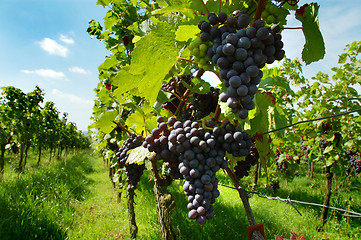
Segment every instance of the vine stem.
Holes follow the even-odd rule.
[[[303,29],[303,27],[283,27],[280,29]]]
[[[221,110],[220,105],[218,104],[215,111],[214,118],[218,123],[219,116],[220,118]]]
[[[156,154],[154,152],[153,154],[149,159],[151,162],[152,167],[152,171],[154,175],[154,180],[155,182],[154,187],[156,199],[157,204],[159,221],[161,226],[162,236],[163,240],[165,239],[164,236],[165,236],[164,231],[164,227],[161,214],[161,209],[159,197],[158,190],[158,183],[160,182],[160,178],[157,166],[156,158]]]
[[[174,115],[177,116],[179,112],[180,112],[189,96],[192,93],[191,90],[187,89],[183,95]],[[197,74],[196,77],[201,77],[204,73],[205,72],[204,69],[200,68]]]
[[[254,18],[253,17],[252,26],[253,24],[256,20],[260,18],[263,11],[267,2],[267,0],[259,0],[257,6],[257,7]]]
[[[126,132],[128,136],[131,136],[132,134],[129,130],[124,127],[121,122],[117,122],[113,121],[113,123],[114,123],[119,127]]]
[[[220,0],[219,3],[219,8],[218,13],[220,13],[221,12],[222,0]]]
[[[222,81],[223,83],[222,79],[219,74],[215,71],[210,71],[213,73],[217,76],[221,83]]]
[[[255,220],[248,200],[248,196],[246,191],[242,186],[237,179],[237,178],[233,171],[228,167],[224,170],[231,179],[234,185],[239,193],[239,195],[243,203],[246,213],[248,221],[250,225],[256,225],[256,221]],[[264,238],[260,231],[258,230],[256,230],[252,232],[252,239],[257,240],[264,240]]]
[[[181,97],[175,92],[176,91],[172,92],[163,88],[160,89],[163,90],[165,92],[171,93],[173,95],[178,99],[181,100]]]
[[[195,62],[189,59],[184,58],[182,57],[178,57],[178,60],[189,62],[193,64],[198,66],[198,63]]]
[[[209,11],[205,4],[203,0],[200,0],[204,7],[207,12],[208,14],[209,12]]]
[[[267,134],[278,131],[291,127],[292,127],[299,124],[305,123],[322,120],[336,117],[345,115],[356,112],[360,112],[361,110],[361,108],[357,109],[349,111],[346,112],[333,115],[319,118],[307,120],[302,121],[294,123],[290,125],[282,127],[278,129],[271,130],[267,132],[258,134],[253,137],[253,138]]]
[[[156,154],[154,153],[150,156],[149,160],[151,161],[152,169],[154,176],[155,181],[158,181],[159,183],[160,179],[157,166],[156,163],[157,165],[156,158]]]

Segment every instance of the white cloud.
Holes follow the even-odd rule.
[[[72,67],[68,69],[70,72],[82,74],[87,74],[88,72],[88,71],[82,68],[78,67],[74,66],[76,67]]]
[[[34,74],[45,78],[49,78],[63,80],[67,80],[67,79],[66,75],[62,72],[57,72],[51,69],[39,69],[35,70],[21,70],[21,72],[28,74]]]
[[[73,94],[64,93],[56,89],[53,89],[52,92],[52,94],[67,101],[72,103],[73,104],[81,104],[86,105],[92,107],[93,105],[93,101],[81,98]]]
[[[66,57],[68,52],[68,48],[58,43],[54,40],[49,38],[44,38],[43,40],[39,42],[41,48],[51,55],[56,55],[64,57]]]
[[[62,34],[60,34],[59,40],[65,43],[66,44],[74,44],[74,40],[73,39]]]

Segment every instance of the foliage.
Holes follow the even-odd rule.
[[[95,90],[97,97],[94,105],[92,118],[94,122],[89,128],[96,142],[95,149],[111,162],[111,168],[118,168],[114,154],[131,133],[141,134],[145,138],[156,126],[157,116],[169,117],[173,115],[179,119],[190,104],[196,92],[195,83],[183,85],[188,89],[180,94],[175,90],[166,91],[161,84],[167,84],[182,76],[192,75],[201,83],[205,82],[203,64],[197,64],[196,58],[192,56],[191,44],[199,35],[198,22],[205,19],[205,15],[210,12],[223,12],[229,15],[238,14],[236,10],[247,11],[253,20],[260,18],[266,1],[225,1],[183,1],[123,2],[102,0],[96,3],[109,8],[103,24],[89,21],[88,33],[102,41],[111,53],[99,67],[99,84]],[[229,120],[249,133],[260,155],[260,167],[261,187],[267,187],[270,182],[283,178],[289,181],[299,174],[298,169],[301,161],[321,163],[325,166],[332,166],[332,170],[343,178],[347,175],[344,170],[348,163],[345,157],[345,147],[359,146],[359,114],[331,118],[325,121],[333,127],[325,131],[322,127],[322,121],[312,121],[316,118],[334,115],[359,108],[359,102],[352,100],[360,97],[353,85],[360,82],[360,64],[358,59],[359,43],[352,43],[340,58],[341,67],[332,69],[337,73],[331,79],[326,74],[320,73],[312,80],[307,80],[302,74],[302,66],[299,60],[286,59],[275,67],[262,69],[264,74],[254,98],[255,107],[244,120],[230,110],[226,104],[220,102],[215,114],[208,115],[199,121],[206,130],[211,126],[211,120],[222,122]],[[278,6],[289,13],[295,11],[295,16],[302,24],[302,28],[306,41],[302,54],[302,59],[307,65],[323,58],[325,54],[324,41],[318,25],[318,3],[311,3],[303,6],[284,4]],[[242,159],[228,156],[231,169]],[[176,111],[167,111],[161,107],[166,103],[174,104]],[[274,156],[278,148],[278,163],[284,166],[281,171],[275,163]],[[329,141],[329,145],[323,149],[318,145],[321,140]],[[223,82],[217,86],[221,93],[227,91]],[[211,72],[219,76],[219,70],[216,66]],[[166,174],[165,167],[160,167],[160,174]],[[301,142],[308,152],[307,157],[301,147]],[[162,165],[163,161],[158,161],[158,166]],[[298,120],[306,123],[297,124]]]
[[[66,114],[60,120],[59,113],[55,107],[53,102],[46,102],[44,107],[39,106],[43,103],[44,95],[43,90],[36,86],[34,90],[26,94],[20,89],[12,86],[2,87],[0,103],[0,108],[4,114],[0,115],[1,131],[1,142],[2,146],[12,147],[12,151],[16,153],[18,147],[20,147],[19,162],[19,171],[21,172],[25,166],[26,162],[27,153],[30,146],[39,149],[39,163],[41,155],[41,149],[50,149],[51,153],[54,149],[59,148],[59,154],[63,149],[82,148],[87,148],[90,144],[90,139],[82,133],[78,131],[74,123],[67,123]],[[2,152],[6,149],[3,147]],[[3,161],[1,161],[3,167]]]

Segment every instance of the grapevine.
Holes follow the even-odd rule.
[[[261,19],[266,23],[269,25],[275,24],[279,24],[281,27],[285,25],[286,23],[286,18],[289,13],[289,11],[281,6],[278,7],[278,6],[269,1],[268,1],[263,12],[262,11]]]
[[[121,147],[116,154],[117,159],[119,168],[124,168],[125,166],[127,178],[126,180],[128,184],[127,190],[129,191],[133,191],[137,188],[137,183],[139,182],[145,168],[145,164],[138,164],[134,163],[130,164],[126,164],[129,154],[128,152],[133,149],[142,145],[143,139],[141,135],[138,135],[132,134],[128,139],[124,141]]]
[[[226,121],[220,126],[216,126],[210,131],[203,129],[198,122],[189,120],[182,122],[173,117],[169,118],[166,123],[163,117],[157,117],[158,125],[145,139],[143,146],[152,152],[157,153],[157,157],[165,161],[170,169],[169,173],[173,178],[177,178],[179,173],[186,179],[183,185],[183,189],[188,199],[189,203],[187,207],[189,211],[188,217],[191,219],[196,219],[199,224],[204,225],[208,219],[213,219],[213,204],[219,195],[218,186],[218,181],[216,177],[216,173],[220,168],[224,169],[228,167],[228,163],[225,159],[225,153],[228,152],[237,157],[245,156],[249,154],[252,142],[247,133],[242,132],[240,128]],[[178,172],[171,169],[178,163]]]
[[[231,108],[233,113],[237,113],[240,118],[244,119],[248,117],[248,111],[253,109],[255,106],[253,99],[258,90],[257,86],[260,82],[263,74],[260,69],[264,67],[266,63],[270,64],[277,60],[281,60],[284,56],[283,44],[280,33],[280,27],[273,24],[270,28],[266,28],[262,20],[257,20],[250,26],[250,18],[247,12],[241,11],[235,11],[233,15],[228,17],[223,13],[219,13],[217,17],[213,12],[208,14],[209,23],[205,21],[199,22],[198,26],[201,26],[201,38],[205,41],[210,41],[214,44],[208,51],[208,55],[212,60],[213,63],[217,65],[220,71],[220,76],[223,80],[223,84],[227,87],[227,91],[220,94],[219,98],[221,102],[225,102]],[[223,26],[214,24],[223,23]]]

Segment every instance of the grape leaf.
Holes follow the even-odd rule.
[[[209,92],[210,90],[210,84],[202,79],[200,78],[194,78],[192,79],[193,87],[188,84],[184,81],[182,79],[182,84],[188,89],[195,93],[201,94],[205,94]]]
[[[171,26],[167,23],[164,22],[156,24],[149,33],[137,42],[134,50],[132,54],[132,63],[129,69],[129,74],[133,75],[137,78],[136,82],[137,91],[139,95],[148,99],[151,105],[155,102],[163,80],[177,60],[177,56],[178,52],[175,43],[175,33]],[[132,83],[134,84],[134,79]]]
[[[183,25],[179,26],[176,32],[176,40],[179,41],[187,41],[190,39],[192,39],[200,33],[200,32],[199,28],[195,25]]]
[[[133,129],[136,133],[140,133],[144,128],[145,124],[145,120],[144,115],[139,111],[135,111],[137,112],[132,113],[127,119],[125,123],[125,125],[129,128]]]
[[[107,111],[103,113],[102,113],[97,121],[93,126],[106,134],[110,133],[113,129],[114,129],[115,125],[113,122],[119,113],[116,111]]]
[[[274,79],[272,77],[268,77],[264,79],[263,78],[258,87],[258,89],[263,89],[264,91],[268,91],[272,89],[274,86]]]
[[[316,3],[312,3],[308,5],[301,8],[305,11],[296,12],[296,19],[302,22],[302,30],[304,34],[306,42],[303,49],[302,54],[302,59],[307,65],[313,62],[315,62],[321,59],[325,56],[325,46],[323,38],[319,28],[318,17],[318,13],[319,5]]]
[[[142,146],[140,146],[131,150],[126,162],[127,165],[132,164],[139,164],[143,163],[145,159],[150,157],[153,154],[147,150],[149,149],[147,149]]]

